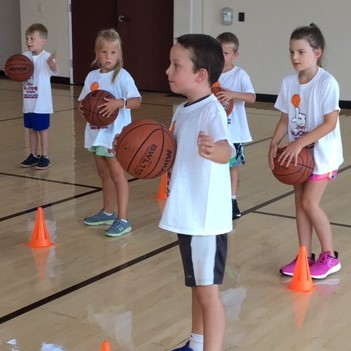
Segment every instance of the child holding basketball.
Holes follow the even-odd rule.
[[[47,28],[41,23],[35,23],[28,27],[25,33],[27,49],[23,54],[32,60],[34,68],[32,77],[22,83],[23,91],[23,105],[24,127],[28,129],[30,153],[28,157],[21,163],[21,167],[27,168],[34,167],[39,170],[44,170],[50,167],[50,161],[48,157],[48,130],[50,126],[50,114],[53,113],[53,105],[50,79],[52,75],[57,75],[59,71],[56,61],[56,52],[50,53],[44,50],[44,48],[47,42],[48,32]],[[39,142],[41,147],[41,155],[39,155]]]
[[[116,99],[105,98],[106,102],[101,105],[100,113],[108,117],[119,108],[118,116],[110,125],[103,127],[97,127],[87,123],[85,130],[85,148],[94,155],[97,171],[102,181],[103,203],[103,209],[93,216],[84,219],[84,224],[92,226],[106,224],[111,226],[105,232],[105,236],[116,237],[130,232],[132,228],[127,218],[127,208],[129,196],[129,186],[123,169],[112,151],[115,136],[120,133],[123,127],[131,123],[131,110],[141,106],[141,97],[132,77],[123,67],[122,48],[121,40],[117,32],[113,29],[107,29],[99,32],[95,42],[95,51],[96,57],[93,64],[97,64],[99,68],[88,73],[81,93],[78,99],[80,114],[84,119],[81,102],[90,91],[98,89],[109,91]],[[119,210],[115,213],[116,204]]]
[[[297,73],[286,76],[283,80],[275,106],[281,113],[281,117],[276,127],[271,141],[268,158],[270,168],[274,169],[273,159],[277,153],[278,146],[288,133],[289,142],[278,158],[278,163],[288,165],[292,162],[296,164],[298,155],[303,147],[308,147],[314,158],[315,165],[312,174],[306,182],[294,186],[297,230],[299,245],[306,248],[312,278],[319,279],[325,278],[332,273],[339,271],[341,267],[338,252],[334,251],[331,226],[327,215],[320,206],[321,199],[329,182],[335,178],[339,167],[343,161],[342,144],[339,123],[339,85],[333,76],[320,66],[325,48],[325,42],[322,32],[314,23],[310,25],[296,28],[290,36],[290,60]],[[317,261],[312,251],[312,233],[315,229],[321,248],[321,252]],[[297,259],[279,269],[282,274],[292,277]]]
[[[223,71],[219,79],[220,85],[226,90],[215,94],[221,102],[225,102],[234,99],[234,107],[231,113],[227,116],[228,120],[228,127],[230,135],[230,140],[233,144],[236,150],[236,155],[231,159],[229,164],[231,179],[232,203],[232,219],[234,220],[241,217],[241,213],[238,206],[237,199],[237,194],[239,182],[239,169],[240,165],[245,164],[244,143],[252,141],[246,114],[245,103],[254,103],[256,100],[256,95],[249,76],[245,70],[235,65],[235,61],[239,54],[239,40],[235,34],[229,32],[225,32],[216,37],[222,46],[225,63]]]
[[[164,229],[178,234],[178,238],[185,276],[185,285],[192,288],[192,328],[190,338],[186,345],[173,351],[217,351],[222,349],[225,327],[225,312],[220,298],[219,287],[223,280],[227,249],[227,233],[232,230],[230,190],[230,177],[228,163],[231,156],[235,151],[229,144],[226,113],[216,97],[211,94],[211,85],[218,80],[223,68],[224,60],[220,44],[212,37],[202,34],[189,34],[178,37],[170,52],[170,65],[166,71],[172,92],[185,95],[188,101],[178,106],[172,119],[171,128],[174,132],[177,148],[169,186],[170,191],[159,226]]]

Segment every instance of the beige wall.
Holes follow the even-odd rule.
[[[70,77],[71,64],[70,55],[70,19],[69,6],[70,0],[20,0],[20,13],[22,36],[22,51],[26,50],[24,39],[24,32],[27,27],[33,23],[39,22],[45,25],[48,29],[48,42],[46,48],[49,53],[56,49],[57,55],[57,59],[60,69],[60,76],[65,77]]]
[[[243,1],[235,0],[195,0],[181,1],[175,0],[176,14],[187,19],[188,9],[183,3],[201,3],[202,12],[193,13],[193,19],[197,24],[194,32],[200,29],[205,33],[215,36],[225,31],[235,32],[240,41],[240,53],[237,64],[247,70],[250,75],[257,93],[277,95],[282,77],[292,70],[289,59],[288,46],[289,36],[295,27],[313,22],[319,25],[325,37],[327,45],[324,67],[336,77],[341,87],[341,99],[351,101],[351,71],[348,66],[351,61],[351,51],[349,47],[351,30],[351,23],[349,16],[351,9],[351,2],[347,0],[297,0],[293,1],[287,0],[269,0],[259,1],[247,0]],[[222,25],[220,21],[220,10],[224,7],[231,7],[234,11],[234,23],[229,26]],[[193,27],[184,25],[174,29],[177,35]],[[238,12],[245,12],[245,22],[238,22]],[[202,24],[198,24],[200,15],[202,18]]]
[[[288,51],[288,41],[291,31],[297,26],[307,24],[313,21],[320,26],[325,36],[327,43],[325,66],[340,82],[342,100],[351,101],[351,71],[348,66],[351,61],[351,50],[349,46],[349,36],[351,32],[351,23],[348,18],[351,11],[351,2],[347,0],[266,0],[262,1],[244,0],[174,0],[174,37],[187,33],[206,33],[215,36],[224,31],[231,31],[238,35],[240,42],[240,53],[237,64],[247,70],[250,75],[257,93],[277,95],[282,77],[292,70],[289,60]],[[47,25],[49,30],[48,50],[57,50],[62,77],[70,77],[70,19],[69,6],[70,0],[20,0],[21,18],[21,34],[29,24],[39,21]],[[220,21],[220,10],[224,7],[231,7],[234,11],[234,23],[229,26],[222,25]],[[238,22],[238,12],[245,12],[245,22]]]

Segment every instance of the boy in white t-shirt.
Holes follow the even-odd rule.
[[[228,116],[228,126],[230,137],[230,141],[234,146],[236,150],[236,156],[231,159],[229,164],[231,177],[232,201],[232,219],[234,220],[241,217],[241,213],[238,206],[237,199],[237,194],[239,182],[239,166],[245,164],[244,143],[251,142],[252,138],[250,132],[245,107],[245,103],[254,103],[256,100],[256,95],[249,76],[245,70],[235,65],[234,63],[239,54],[239,41],[236,35],[229,32],[225,32],[216,37],[222,46],[225,63],[222,74],[219,78],[220,85],[226,90],[216,94],[217,98],[222,102],[234,99],[234,107],[232,111]]]
[[[53,112],[53,107],[51,85],[50,79],[52,75],[57,75],[59,70],[55,60],[56,56],[55,51],[51,54],[43,49],[47,42],[48,31],[44,24],[36,23],[28,27],[25,33],[26,40],[26,44],[28,48],[23,54],[32,60],[34,67],[33,75],[26,81],[22,84],[23,88],[23,103],[24,127],[28,129],[29,137],[30,155],[21,163],[21,167],[27,168],[34,167],[39,170],[44,170],[50,167],[51,163],[48,157],[48,149],[49,145],[48,138],[48,130],[50,126],[50,116]],[[41,155],[39,155],[39,142],[41,147]]]
[[[177,107],[171,125],[177,145],[177,150],[170,182],[170,192],[159,224],[161,228],[177,233],[184,271],[186,285],[192,288],[192,327],[190,339],[184,346],[175,350],[182,351],[212,351],[222,349],[225,327],[225,314],[219,291],[219,285],[223,280],[227,249],[227,233],[232,230],[230,190],[230,177],[228,163],[234,150],[230,145],[225,111],[211,91],[211,85],[217,81],[222,70],[224,62],[221,46],[214,38],[203,34],[190,34],[179,37],[170,52],[170,65],[166,71],[171,89],[174,93],[186,95],[188,101]]]

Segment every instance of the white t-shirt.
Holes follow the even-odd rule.
[[[53,113],[53,107],[51,86],[51,82],[50,80],[52,75],[58,75],[59,71],[53,72],[46,61],[51,54],[44,50],[40,54],[34,55],[29,51],[22,53],[33,61],[34,68],[33,75],[26,81],[22,83],[23,93],[23,113],[38,113],[49,114]]]
[[[289,119],[288,132],[289,141],[293,141],[306,134],[322,124],[325,115],[334,111],[340,111],[339,104],[339,87],[338,83],[332,75],[322,68],[319,68],[317,73],[311,81],[305,84],[300,84],[298,80],[298,73],[288,75],[283,79],[280,91],[275,104],[275,107],[282,112],[288,114]],[[339,168],[343,161],[343,152],[339,121],[338,117],[335,129],[314,143],[313,153],[315,165],[313,172],[315,174],[325,174],[330,172]]]
[[[83,88],[78,100],[81,101],[91,90],[92,83],[98,84],[98,89],[105,90],[111,93],[116,99],[127,98],[142,98],[131,75],[126,70],[122,68],[113,82],[111,81],[113,73],[113,71],[106,73],[101,73],[100,68],[89,72],[85,80]],[[102,146],[111,149],[115,135],[120,133],[123,127],[131,123],[131,110],[127,108],[120,108],[116,120],[106,128],[96,129],[92,129],[89,123],[86,124],[85,133],[85,142],[84,147],[89,148],[93,146]]]
[[[249,128],[245,107],[245,102],[241,100],[235,100],[234,105],[233,111],[228,117],[228,125],[231,141],[233,143],[243,143],[252,141],[252,139]],[[250,93],[255,94],[255,92],[249,76],[245,70],[239,67],[235,66],[234,68],[227,72],[222,73],[220,76],[219,81],[222,87],[231,91],[234,91],[242,93]]]
[[[232,230],[231,205],[231,194],[230,177],[228,164],[221,164],[205,159],[198,154],[197,138],[200,131],[213,137],[215,142],[221,140],[228,140],[227,120],[225,111],[214,95],[210,95],[204,99],[188,106],[184,103],[178,106],[172,120],[177,149],[170,182],[170,193],[165,206],[159,226],[169,231],[181,234],[196,235],[217,235],[227,233]]]

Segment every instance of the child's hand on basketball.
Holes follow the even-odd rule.
[[[278,145],[274,144],[275,145],[270,145],[270,147],[268,155],[268,164],[271,170],[274,170],[274,162],[273,160],[276,156],[278,148]]]
[[[79,101],[78,107],[78,111],[79,111],[81,117],[85,120],[86,120],[84,115],[83,112],[83,108],[82,101]]]
[[[212,156],[215,150],[215,144],[214,140],[211,136],[207,135],[203,132],[199,132],[197,140],[198,147],[198,151],[199,155],[207,159],[211,159]]]
[[[299,144],[298,142],[292,142],[288,144],[283,146],[284,148],[280,154],[278,158],[278,162],[282,165],[289,167],[290,163],[292,163],[292,161],[295,166],[297,166],[298,156],[302,148]]]
[[[117,138],[119,134],[116,134],[113,141],[112,145],[112,149],[108,149],[109,153],[113,153],[116,157],[116,150],[117,142]]]
[[[112,116],[119,107],[118,100],[110,98],[105,97],[104,100],[107,102],[98,106],[96,106],[100,109],[99,112],[100,114],[106,117],[108,117]]]
[[[219,91],[216,95],[217,99],[222,103],[226,102],[232,99],[233,98],[232,96],[232,92],[228,90],[221,90],[223,91]]]

